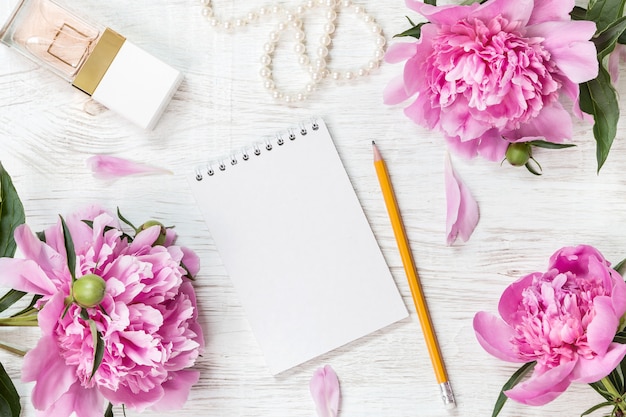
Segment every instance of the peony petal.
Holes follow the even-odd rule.
[[[101,385],[99,389],[106,399],[115,405],[124,404],[126,408],[141,412],[162,400],[165,395],[163,385],[159,385],[148,391],[134,392],[127,386],[121,386],[115,391],[109,389]]]
[[[102,417],[104,408],[104,399],[97,389],[85,389],[79,382],[75,382],[66,393],[65,393],[53,404],[45,410],[45,416],[64,417],[68,417],[73,411],[76,417]]]
[[[504,136],[511,141],[524,141],[528,138],[542,138],[547,141],[556,143],[560,143],[567,139],[570,139],[573,135],[573,125],[571,117],[558,101],[542,108],[538,115],[526,123],[522,125],[515,131],[504,133]]]
[[[589,360],[580,357],[576,366],[572,373],[572,382],[587,383],[596,382],[609,374],[614,369],[618,366],[626,354],[626,344],[611,343],[605,354],[596,356]]]
[[[587,327],[587,337],[589,346],[598,356],[604,356],[615,335],[618,329],[619,321],[619,316],[616,315],[611,298],[607,296],[596,296],[593,301],[593,306],[595,315]]]
[[[444,174],[446,189],[447,211],[446,224],[447,244],[451,246],[459,236],[464,242],[468,241],[478,222],[479,218],[478,204],[471,194],[469,190],[459,178],[452,166],[449,155],[446,153]]]
[[[21,225],[15,231],[15,240],[23,258],[34,261],[48,278],[47,280],[54,284],[55,288],[63,282],[68,281],[70,277],[66,259],[56,250],[46,243],[43,243],[31,230],[27,225]],[[38,284],[48,286],[48,284],[41,281]],[[65,247],[63,243],[63,253],[65,253]],[[53,293],[44,293],[48,295]]]
[[[0,282],[2,286],[15,289],[21,291],[48,296],[52,295],[57,290],[56,287],[48,277],[42,270],[36,262],[30,260],[15,258],[0,258]]]
[[[528,288],[536,277],[541,277],[542,273],[536,272],[522,277],[508,286],[503,293],[499,301],[498,310],[500,315],[504,321],[506,323],[510,326],[515,326],[518,321],[517,315],[518,311],[518,307],[523,303],[523,291]]]
[[[502,320],[491,314],[486,312],[478,312],[475,316],[473,322],[473,327],[479,343],[486,351],[495,357],[510,362],[521,363],[528,361],[522,358],[513,350],[513,345],[510,340],[515,336],[514,330]]]
[[[590,40],[596,31],[596,24],[591,21],[582,20],[576,21],[546,22],[527,27],[527,36],[544,38],[542,45],[551,53],[551,58],[565,76],[575,83],[581,83],[596,78],[598,74],[598,65],[595,46]]]
[[[383,93],[383,100],[384,104],[391,105],[397,104],[406,100],[410,97],[405,90],[404,77],[400,75],[391,80],[384,90]]]
[[[75,367],[67,366],[62,356],[60,355],[56,341],[53,337],[43,336],[39,341],[35,348],[28,352],[24,359],[22,370],[22,380],[26,382],[37,381],[32,391],[32,402],[35,408],[39,410],[46,410],[62,396],[77,380],[75,373]]]
[[[505,156],[505,154],[510,142],[503,138],[501,133],[496,129],[490,129],[480,137],[477,151],[480,156],[492,161],[501,161]]]
[[[542,373],[535,371],[529,379],[517,385],[513,389],[504,392],[508,397],[523,404],[539,406],[544,405],[553,400],[566,390],[571,383],[569,377],[577,362],[575,361],[570,361],[550,369]]]
[[[384,58],[386,62],[391,63],[398,63],[406,60],[416,55],[417,49],[417,42],[398,42],[389,46],[385,54]]]
[[[534,24],[551,21],[564,21],[562,20],[570,21],[570,16],[569,14],[575,6],[575,0],[542,0],[540,1],[535,1],[533,11],[528,24]]]
[[[451,25],[460,20],[467,18],[470,12],[478,7],[478,2],[470,5],[447,5],[435,6],[425,3],[421,0],[406,0],[405,3],[407,7],[419,13],[429,21],[437,25]]]
[[[87,164],[96,178],[107,179],[112,179],[125,176],[144,174],[171,174],[173,173],[169,170],[139,163],[123,158],[105,155],[96,155],[87,159]]]
[[[200,269],[200,259],[198,255],[194,251],[190,249],[185,247],[180,247],[184,255],[182,261],[182,262],[192,278],[196,276]]]
[[[330,365],[326,365],[316,370],[313,375],[310,381],[310,391],[319,417],[336,417],[338,413],[340,397],[340,391],[339,382],[336,374]]]
[[[200,373],[196,371],[178,371],[169,374],[170,378],[162,385],[165,392],[163,398],[149,408],[152,410],[162,412],[169,411],[182,408],[188,398],[191,388],[199,379]]]

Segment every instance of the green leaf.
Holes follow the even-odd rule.
[[[94,376],[99,367],[102,362],[104,353],[104,342],[100,333],[97,329],[95,321],[89,318],[89,324],[92,336],[93,343],[94,349],[94,359],[92,371],[90,377],[91,378]]]
[[[119,207],[117,209],[117,214],[119,219],[123,222],[129,226],[136,232],[138,231],[138,228],[137,228],[121,214]]]
[[[556,143],[547,141],[537,140],[533,140],[535,141],[531,141],[527,142],[529,145],[541,148],[550,149],[560,149],[573,147],[577,146],[574,144],[570,144]]]
[[[588,415],[601,408],[603,408],[609,406],[613,406],[615,405],[614,402],[608,401],[601,403],[594,406],[587,410],[581,414],[581,417]]]
[[[626,0],[590,0],[588,8],[585,17],[586,20],[591,20],[596,23],[597,33],[604,31],[608,27],[615,21],[621,17],[622,17]]]
[[[394,38],[399,37],[413,37],[417,39],[421,38],[421,27],[428,22],[422,22],[401,33],[394,35]]]
[[[613,269],[623,276],[626,271],[626,259],[624,259],[621,261],[613,267]]]
[[[37,294],[33,296],[29,305],[22,310],[14,314],[12,317],[20,316],[31,313],[33,310],[37,310],[34,307],[35,303],[41,298],[43,297],[43,295]]]
[[[74,245],[69,229],[65,221],[62,216],[59,216],[61,220],[62,227],[67,260],[68,266],[72,280],[72,284],[76,279],[75,273],[76,265],[76,257]]]
[[[537,176],[541,176],[542,174],[541,173],[542,169],[540,165],[535,159],[531,157],[529,161],[524,165],[530,173],[531,173]],[[538,168],[539,170],[536,169]]]
[[[113,407],[112,403],[109,402],[109,403],[104,414],[104,417],[114,417],[113,411]]]
[[[1,363],[0,365],[0,403],[5,403],[0,406],[1,417],[19,417],[21,411],[20,398],[14,385]],[[7,411],[11,413],[7,415]]]
[[[622,17],[613,22],[603,31],[595,35],[592,39],[596,47],[599,62],[602,62],[603,59],[613,51],[618,40],[626,29],[626,17]]]
[[[24,209],[17,192],[13,185],[10,175],[6,172],[0,163],[0,257],[13,257],[16,250],[16,246],[14,238],[14,232],[17,226],[25,222],[25,218]]]
[[[610,80],[610,76],[602,64],[599,69],[599,74],[596,79],[580,84],[580,106],[581,110],[593,116],[594,120],[593,132],[596,142],[597,171],[599,172],[607,158],[617,131],[617,125],[619,118],[619,107],[616,92]]]
[[[427,4],[431,5],[436,6],[436,0],[424,0],[424,3]]]
[[[522,379],[529,371],[533,369],[536,363],[535,361],[526,363],[519,368],[510,378],[503,386],[501,391],[495,404],[494,409],[492,413],[492,417],[496,417],[500,412],[506,402],[508,398],[504,393],[506,391],[512,388],[519,383]]]
[[[626,344],[626,331],[621,331],[616,334],[613,339],[613,342],[622,344]]]
[[[16,302],[22,298],[26,293],[18,290],[10,289],[5,295],[0,298],[0,312],[4,311],[11,306]]]
[[[586,18],[587,10],[579,6],[575,6],[573,10],[570,13],[571,18],[574,20],[586,20]]]

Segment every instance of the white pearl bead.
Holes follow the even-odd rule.
[[[278,14],[281,10],[279,6],[276,5],[271,8],[271,12],[274,14]]]
[[[380,62],[371,60],[371,61],[368,62],[368,68],[371,70],[378,68]]]
[[[266,43],[265,43],[263,47],[264,51],[268,54],[270,54],[275,51],[274,50],[275,48],[273,43],[268,43],[270,42]]]
[[[235,26],[238,27],[242,27],[246,26],[248,22],[243,19],[236,19],[235,22]]]
[[[307,0],[306,4],[305,2],[306,7],[310,9],[316,6],[315,5],[315,4],[313,0]]]
[[[210,0],[200,0],[200,4],[206,6],[210,5]]]
[[[347,80],[352,80],[354,77],[354,73],[350,71],[346,71],[344,75],[344,78]]]
[[[269,35],[269,39],[274,42],[278,41],[280,38],[280,33],[275,31],[271,31]]]
[[[274,90],[272,94],[275,99],[281,99],[283,97],[283,93],[279,92],[281,91]]]
[[[233,23],[230,21],[224,21],[222,24],[223,28],[226,30],[228,30],[232,29]]]
[[[286,23],[282,22],[280,22],[277,27],[278,31],[285,31],[287,27]]]
[[[382,47],[386,44],[386,40],[385,37],[381,36],[378,36],[376,40],[376,45],[380,47]]]
[[[324,30],[327,34],[331,34],[335,31],[335,27],[334,24],[330,23],[326,23],[324,26]]]
[[[325,6],[331,7],[331,8],[336,6],[336,1],[334,0],[326,0],[325,4],[327,5]]]
[[[315,84],[313,83],[307,83],[307,84],[305,88],[308,93],[310,93],[314,91],[315,89]]]
[[[318,82],[323,78],[321,73],[317,71],[313,71],[311,74],[311,80],[316,81],[314,82]]]
[[[219,21],[215,18],[209,18],[208,21],[210,25],[210,26],[214,27],[218,27],[219,25]]]
[[[379,49],[375,51],[374,55],[377,60],[382,60],[380,59],[384,58],[384,51],[380,49]]]
[[[371,28],[371,32],[375,34],[378,34],[382,32],[382,30],[381,26],[377,24],[373,24]]]
[[[262,16],[267,14],[268,12],[267,8],[263,7],[262,6],[259,10],[259,15],[261,15]]]
[[[202,10],[202,15],[205,17],[209,17],[213,16],[213,10],[209,7],[204,7]]]
[[[262,66],[259,72],[260,74],[263,78],[267,78],[271,76],[272,72],[270,68],[266,66]]]
[[[300,54],[304,54],[306,51],[306,46],[302,43],[300,42],[295,44],[294,49],[295,53]]]
[[[326,35],[322,35],[320,38],[320,44],[324,46],[327,46],[331,44],[332,40],[330,36]]]
[[[274,81],[270,80],[266,80],[264,83],[264,87],[269,90],[274,90],[275,86],[275,85]]]
[[[297,31],[296,31],[294,35],[294,39],[297,41],[303,41],[305,38],[305,32],[303,31],[299,30]]]
[[[333,71],[332,73],[331,71],[331,76],[333,80],[339,80],[341,78],[341,74],[337,71]]]
[[[329,52],[328,50],[329,49],[324,46],[319,46],[317,49],[317,56],[323,58],[327,57]]]
[[[357,6],[359,5],[355,6],[353,10],[355,14],[360,14],[364,12],[364,8],[361,6]]]
[[[313,68],[318,71],[323,69],[326,68],[326,60],[322,59],[315,59],[312,64]]]
[[[298,61],[301,66],[306,66],[309,64],[310,60],[308,56],[306,55],[301,55],[300,57],[299,55]]]
[[[304,13],[306,9],[306,7],[302,5],[299,5],[298,7],[297,5],[296,12],[299,16],[300,15]]]
[[[258,18],[258,14],[254,12],[249,12],[247,15],[247,17],[248,21],[252,22],[257,20]]]
[[[350,7],[352,5],[352,1],[350,0],[343,0],[342,2],[342,6],[345,7]]]
[[[292,99],[290,95],[284,95],[284,97],[283,98],[286,103],[288,103],[292,102]]]
[[[270,55],[266,54],[265,54],[261,56],[261,64],[265,66],[269,66],[272,62],[272,59]]]
[[[358,72],[358,76],[363,77],[368,75],[369,73],[368,69],[366,68],[359,68]]]
[[[333,10],[331,10],[326,13],[326,17],[327,19],[332,21],[336,19],[337,17],[337,13]]]
[[[306,100],[307,96],[306,95],[302,93],[298,93],[296,97],[298,101],[302,101]]]

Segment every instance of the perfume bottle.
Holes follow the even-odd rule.
[[[120,114],[141,127],[152,129],[183,79],[182,73],[139,48],[111,29],[88,22],[52,0],[0,0],[3,4],[0,8],[8,9],[8,19],[0,30],[0,42],[10,46],[37,63],[45,66],[108,108]],[[12,7],[4,2],[11,2]]]

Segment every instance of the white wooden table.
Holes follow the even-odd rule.
[[[8,49],[0,46],[0,160],[12,176],[26,209],[27,221],[35,231],[48,226],[61,214],[94,201],[114,210],[118,205],[127,218],[139,223],[151,217],[176,227],[180,243],[197,251],[203,264],[196,282],[201,320],[208,346],[196,366],[202,373],[184,409],[167,415],[176,416],[314,417],[307,381],[317,367],[331,363],[340,378],[343,398],[340,413],[341,417],[488,416],[503,383],[516,368],[486,354],[475,340],[471,319],[479,309],[495,312],[501,292],[513,280],[526,273],[544,269],[552,252],[563,246],[585,243],[598,247],[613,263],[626,257],[626,142],[623,122],[610,156],[600,175],[596,174],[595,147],[590,124],[575,122],[575,149],[536,152],[545,174],[537,178],[524,170],[482,160],[465,161],[453,156],[453,164],[480,203],[481,220],[469,243],[445,246],[444,142],[439,134],[422,129],[405,118],[401,108],[382,105],[382,92],[388,81],[401,72],[401,66],[384,64],[367,78],[349,84],[325,80],[306,102],[291,106],[275,102],[261,84],[259,57],[274,23],[266,21],[232,33],[216,32],[201,15],[201,4],[191,0],[66,0],[73,8],[127,36],[130,40],[184,72],[187,77],[154,131],[144,132],[92,101],[60,79]],[[269,374],[210,235],[183,179],[194,164],[315,114],[324,117],[400,291],[411,314],[410,318],[275,377]],[[375,140],[387,160],[458,404],[455,411],[444,411],[372,164],[371,140]],[[95,179],[84,163],[89,156],[103,152],[171,169],[175,175],[135,177],[109,181]],[[332,63],[354,69],[369,60],[370,38],[348,13],[338,16],[336,47],[331,51]],[[578,415],[602,399],[587,386],[574,386],[554,402],[538,409],[508,402],[502,416]],[[408,27],[404,15],[411,14],[402,1],[354,0],[376,17],[388,39]],[[29,399],[30,386],[18,381],[22,359],[1,351],[0,359],[15,379],[23,399],[24,417],[36,416]],[[242,14],[267,3],[260,0],[214,0],[217,15]],[[278,56],[277,79],[289,84],[303,78],[285,46]],[[38,330],[1,328],[1,339],[27,348],[35,345]],[[312,24],[305,29],[316,41],[320,29]],[[287,8],[299,1],[280,1]]]

